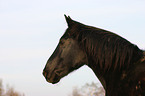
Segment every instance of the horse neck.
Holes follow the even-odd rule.
[[[121,81],[118,79],[120,79],[121,73],[117,72],[118,73],[113,72],[115,73],[110,72],[106,73],[108,72],[104,73],[101,73],[102,70],[98,69],[100,68],[97,68],[90,66],[93,71],[98,78],[106,92],[107,95],[110,96],[113,94],[115,94],[112,96],[120,96],[116,94],[119,94],[117,93],[116,93],[118,89],[116,86],[120,83],[117,82]],[[116,92],[113,91],[117,90],[116,91]]]
[[[106,88],[106,82],[105,78],[101,73],[100,69],[98,67],[94,67],[93,63],[92,62],[88,62],[89,64],[88,65],[93,71],[101,83],[105,90]]]
[[[143,53],[143,59],[142,57],[141,62],[145,61],[145,50]]]
[[[99,66],[99,64],[92,62],[89,62],[88,66],[91,68],[100,81],[103,86],[105,90],[107,95],[110,96],[110,95],[115,96],[121,96],[123,95],[118,95],[118,93],[116,92],[122,92],[124,94],[129,94],[124,92],[128,92],[126,91],[129,90],[129,85],[127,89],[127,86],[123,87],[125,86],[122,86],[127,84],[127,81],[124,85],[124,80],[127,80],[125,79],[128,73],[128,70],[121,69],[119,70],[114,70],[116,71],[112,70],[104,72],[104,70],[102,70]],[[141,60],[141,62],[145,62],[145,50],[143,53],[143,57],[139,60]],[[129,95],[125,95],[123,96],[127,96]],[[121,89],[121,90],[119,89],[120,87]],[[89,60],[91,61],[91,59]],[[116,91],[114,91],[115,89]]]
[[[104,70],[101,68],[100,68],[99,64],[97,64],[93,62],[88,62],[89,64],[88,65],[93,71],[98,78],[105,90],[109,90],[108,89],[110,90],[108,91],[113,90],[114,87],[120,79],[122,75],[123,71],[120,70],[120,71],[115,70],[117,71],[111,70],[111,69],[107,71],[107,69],[104,73]],[[91,61],[90,58],[89,60]]]

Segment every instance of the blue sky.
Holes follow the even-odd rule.
[[[135,44],[141,49],[145,49],[145,14],[145,0],[74,0],[13,0],[0,0],[0,62],[0,78],[3,79],[4,84],[8,83],[14,87],[17,90],[23,93],[27,96],[68,96],[74,86],[81,86],[87,83],[93,82],[98,82],[98,81],[93,72],[86,66],[83,67],[67,76],[61,80],[58,84],[54,85],[47,83],[42,75],[42,71],[44,67],[47,60],[52,53],[56,46],[60,38],[64,32],[67,27],[67,25],[64,18],[64,14],[69,15],[74,19],[85,24],[90,25],[109,30],[118,34]]]

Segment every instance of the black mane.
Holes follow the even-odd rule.
[[[70,33],[73,38],[75,38],[79,43],[81,47],[87,54],[92,61],[91,63],[95,63],[96,65],[96,61],[99,65],[101,69],[102,68],[105,72],[105,70],[110,70],[108,69],[113,68],[113,70],[123,68],[127,69],[130,65],[136,63],[143,55],[143,51],[141,50],[135,45],[131,43],[127,40],[114,33],[98,28],[93,27],[84,25],[78,22],[74,22],[77,23],[74,29],[73,27],[73,30],[69,29],[68,28],[68,33]],[[67,34],[67,31],[66,32]],[[72,32],[69,32],[70,31]]]

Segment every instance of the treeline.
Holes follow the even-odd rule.
[[[72,93],[68,96],[105,96],[105,91],[102,86],[97,83],[95,83],[91,82],[93,83],[89,84],[88,83],[81,87],[82,88],[75,87],[73,88]],[[17,91],[12,87],[6,86],[8,87],[4,88],[2,80],[0,78],[0,96],[25,96],[25,95]]]
[[[89,84],[88,83],[81,87],[82,88],[75,87],[72,92],[71,95],[68,96],[105,96],[105,92],[104,88],[100,85],[96,83],[91,82],[93,83]]]
[[[0,78],[0,96],[24,96],[26,95],[19,93],[18,91],[14,91],[16,90],[12,87],[7,86],[6,89],[4,88],[2,80]]]

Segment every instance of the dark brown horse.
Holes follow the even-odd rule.
[[[144,55],[145,57],[145,51],[141,50],[135,45],[123,38],[114,33],[101,29],[85,25],[80,23],[73,20],[69,17],[65,16],[66,22],[67,20],[68,27],[66,31],[62,37],[61,37],[58,45],[54,52],[49,59],[43,71],[43,75],[44,75],[47,81],[54,84],[60,81],[61,78],[67,75],[71,72],[79,68],[85,64],[86,65],[90,67],[94,72],[102,84],[106,92],[106,96],[145,96],[145,60]]]

